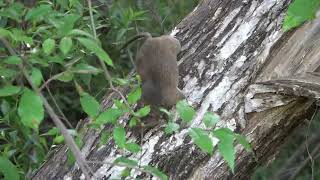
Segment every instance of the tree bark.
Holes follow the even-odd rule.
[[[249,179],[256,166],[267,163],[272,160],[280,146],[299,124],[305,119],[310,118],[314,111],[314,98],[318,98],[319,90],[317,85],[305,85],[309,82],[302,78],[294,82],[291,77],[306,77],[306,72],[317,72],[319,68],[320,46],[320,22],[319,18],[295,30],[285,33],[280,29],[290,0],[248,0],[240,1],[218,0],[204,0],[171,32],[181,41],[183,51],[179,54],[180,86],[189,101],[198,111],[197,118],[207,111],[214,112],[221,116],[221,120],[218,124],[219,127],[227,127],[246,136],[252,144],[254,153],[248,153],[241,146],[237,145],[236,167],[234,175],[218,153],[209,156],[194,146],[186,133],[187,129],[170,136],[166,136],[161,125],[147,131],[144,135],[142,141],[142,154],[134,155],[116,150],[113,140],[108,142],[105,146],[98,147],[101,131],[87,130],[84,125],[88,120],[83,121],[82,128],[85,133],[83,151],[87,159],[91,161],[104,161],[111,162],[121,154],[131,158],[139,159],[142,165],[155,165],[163,171],[172,179]],[[77,179],[83,176],[77,166],[66,166],[66,146],[62,146],[53,151],[41,168],[36,173],[32,179],[65,179],[69,177]],[[91,166],[98,179],[118,177],[124,168],[106,164]],[[112,94],[103,101],[104,107],[110,107],[116,95]],[[192,122],[191,127],[204,127],[199,117]],[[141,138],[128,130],[127,138],[137,139],[140,143]],[[141,178],[149,178],[149,175],[138,172],[133,173]],[[122,117],[120,121],[125,125],[128,121],[129,117]],[[301,93],[297,93],[294,87],[302,88]],[[107,125],[103,131],[110,129]],[[281,78],[285,81],[276,80]]]

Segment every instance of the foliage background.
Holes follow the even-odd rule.
[[[56,112],[62,111],[65,116],[64,119],[68,119],[72,127],[76,126],[78,120],[87,116],[81,108],[79,96],[82,91],[87,92],[97,99],[101,99],[106,92],[108,83],[99,69],[99,64],[96,57],[89,54],[83,49],[72,38],[73,46],[66,54],[58,46],[63,37],[73,37],[64,33],[72,29],[79,29],[86,33],[91,33],[91,23],[86,1],[70,0],[46,0],[42,1],[8,0],[0,0],[0,21],[1,35],[5,35],[7,29],[12,33],[12,43],[19,52],[26,55],[30,61],[28,71],[39,76],[35,76],[38,81],[47,80],[62,72],[67,72],[68,65],[72,64],[75,71],[88,71],[84,73],[65,74],[50,82],[49,87],[44,93],[50,104],[56,104],[55,108]],[[104,50],[108,53],[114,64],[114,68],[110,70],[114,81],[121,84],[131,81],[125,78],[132,68],[128,54],[120,51],[120,47],[131,37],[140,32],[150,32],[154,35],[160,35],[168,32],[188,13],[196,6],[197,0],[188,1],[172,0],[167,0],[154,1],[156,16],[150,10],[150,5],[142,0],[93,0],[94,19],[98,37]],[[21,178],[28,178],[32,173],[43,161],[50,147],[54,144],[59,144],[63,142],[63,138],[47,116],[42,123],[39,130],[28,128],[21,122],[17,112],[19,105],[18,101],[20,94],[10,96],[0,96],[0,156],[6,157],[17,167]],[[10,84],[28,86],[15,64],[2,63],[9,58],[4,46],[0,43],[0,88]],[[56,42],[52,49],[50,43],[46,46],[45,39],[52,39]],[[137,45],[133,45],[129,52],[132,56],[136,51]],[[26,46],[19,46],[20,42],[31,45],[33,49]],[[37,8],[33,16],[27,13]],[[0,172],[5,173],[6,169],[2,166]],[[153,19],[161,17],[161,22]],[[0,159],[0,164],[5,162]],[[51,7],[47,8],[49,3]]]

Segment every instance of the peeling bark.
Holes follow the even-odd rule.
[[[246,152],[240,145],[236,146],[237,151],[236,170],[233,175],[217,152],[210,157],[192,144],[191,140],[187,135],[187,128],[171,136],[166,136],[161,125],[147,131],[142,140],[142,154],[134,155],[116,150],[113,140],[103,147],[98,147],[101,132],[83,129],[86,134],[82,151],[86,156],[88,160],[111,162],[121,154],[133,158],[140,159],[142,165],[150,164],[158,167],[173,179],[249,179],[254,169],[257,165],[266,163],[273,158],[278,148],[294,129],[305,119],[310,117],[314,110],[314,99],[319,97],[319,82],[315,76],[317,84],[311,83],[313,78],[307,78],[306,72],[317,72],[319,68],[320,46],[320,19],[308,23],[296,30],[288,33],[282,33],[281,27],[284,16],[290,0],[256,0],[240,1],[218,0],[203,0],[172,32],[180,41],[182,45],[182,51],[179,56],[180,86],[190,103],[198,109],[198,117],[208,111],[215,112],[220,115],[222,120],[218,123],[218,127],[226,127],[246,135],[253,147],[254,154]],[[66,179],[70,177],[78,179],[83,176],[77,166],[66,166],[66,146],[56,149],[34,176],[33,179]],[[93,169],[98,179],[117,177],[124,168],[116,167],[106,165],[93,165]],[[110,107],[116,95],[112,94],[103,101],[104,107]],[[191,127],[204,127],[201,118],[197,118],[192,122]],[[129,131],[126,137],[140,141],[140,137]],[[126,116],[121,118],[121,123],[126,124],[129,118]],[[147,174],[133,173],[142,178],[148,178]],[[102,131],[112,128],[108,126]],[[288,78],[294,76],[298,78]]]

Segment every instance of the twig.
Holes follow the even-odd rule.
[[[130,61],[132,64],[134,68],[135,71],[137,68],[135,64],[130,51],[128,50],[130,49],[127,49],[127,53],[129,57]]]
[[[288,180],[292,180],[296,179],[296,177],[300,172],[308,163],[310,159],[308,158],[307,158],[301,163],[300,164],[300,165],[290,177],[289,179],[288,177]],[[320,142],[313,150],[310,155],[311,156],[315,156],[318,152],[319,154],[320,148]]]
[[[318,108],[318,106],[317,106],[315,111],[308,125],[308,127],[305,139],[305,146],[308,154],[308,158],[305,159],[295,171],[289,178],[289,180],[294,180],[296,177],[300,172],[307,164],[309,161],[310,159],[311,163],[311,168],[312,173],[311,175],[313,180],[314,178],[314,168],[313,170],[314,165],[314,161],[313,156],[315,156],[315,154],[317,154],[320,149],[320,143],[315,147],[311,153],[310,154],[308,143],[309,139],[309,135],[311,124],[317,112]]]
[[[306,148],[304,143],[302,143],[297,149],[291,157],[285,161],[284,165],[276,172],[274,174],[272,178],[270,179],[286,179],[287,177],[286,173],[292,166],[298,158],[299,157],[303,154],[304,154]],[[314,133],[309,139],[307,143],[308,145],[313,144],[314,144],[320,139],[319,134],[320,133]]]
[[[165,29],[162,23],[162,19],[159,13],[158,7],[155,5],[155,1],[153,0],[145,0],[145,2],[149,9],[151,15],[154,20],[158,23],[161,28],[162,33],[166,32],[165,31]]]
[[[53,96],[51,92],[51,91],[47,85],[46,88],[50,97],[55,105],[57,109],[59,112],[59,114],[64,118],[62,118],[64,121],[69,127],[70,128],[74,129],[72,125],[63,112],[59,106],[57,102]]]
[[[90,179],[90,175],[89,173],[91,170],[87,163],[86,163],[85,159],[82,154],[72,137],[68,132],[66,127],[65,126],[54,111],[53,109],[39,90],[33,83],[30,76],[29,75],[24,68],[23,63],[18,65],[19,68],[28,82],[32,88],[40,97],[49,115],[55,124],[59,129],[64,138],[67,145],[70,149],[74,155],[77,162],[77,163],[81,169],[87,179]],[[17,55],[16,51],[15,51],[7,40],[3,38],[0,38],[0,40],[8,50],[10,54],[15,56]],[[24,62],[28,61],[23,57],[22,58],[23,62]]]
[[[88,4],[90,18],[92,31],[93,31],[94,38],[97,38],[97,36],[95,28],[94,19],[93,20],[92,5],[91,0],[87,0]]]
[[[95,27],[93,16],[92,9],[92,5],[91,0],[87,0],[88,4],[89,11],[91,24],[91,27],[95,40],[97,40],[96,28]],[[104,72],[105,77],[109,82],[110,87],[113,87],[112,80],[112,79],[108,71],[104,62],[99,58],[98,59],[100,64]]]
[[[110,89],[114,91],[120,95],[120,96],[123,100],[126,105],[133,111],[130,107],[130,106],[123,94],[113,86],[112,79],[112,78],[109,72],[106,67],[105,63],[99,58],[98,58],[100,64],[103,69],[105,76],[105,77],[109,84]],[[91,4],[91,0],[87,0],[88,4],[89,11],[91,23],[91,27],[93,32],[94,38],[97,39],[97,36],[94,22]]]
[[[309,136],[311,124],[318,110],[318,106],[316,106],[316,109],[308,125],[308,129],[307,130],[305,143],[308,155],[311,162],[312,178],[312,180],[314,179],[314,160],[312,156],[309,151],[309,147],[307,141],[308,143],[309,137]]]
[[[105,76],[106,79],[109,83],[109,89],[119,94],[121,98],[124,102],[128,108],[129,108],[131,113],[135,113],[134,112],[130,105],[127,101],[125,97],[119,90],[115,88],[112,82],[112,79],[110,74],[106,67],[105,63],[99,58],[99,62],[103,69]],[[94,23],[93,15],[92,13],[91,0],[87,0],[89,8],[89,12],[90,16],[92,29],[93,33],[95,39],[97,39],[96,31]],[[146,171],[140,168],[136,168],[132,167],[131,168],[144,172],[148,173]],[[112,163],[106,162],[102,162],[101,164],[114,164]],[[131,62],[135,65],[130,55],[131,54],[129,54]],[[141,142],[142,144],[143,135],[142,133],[141,138]],[[92,163],[99,163],[101,162],[89,162]]]
[[[56,74],[43,83],[43,84],[39,89],[40,93],[45,87],[47,87],[52,80],[54,80],[63,75],[63,72],[61,73]]]

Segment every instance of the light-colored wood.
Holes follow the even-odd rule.
[[[317,77],[307,78],[306,72],[315,72],[319,69],[320,45],[320,20],[318,19],[290,32],[283,33],[281,27],[289,1],[265,0],[258,1],[252,0],[240,1],[218,0],[204,0],[170,33],[180,40],[182,47],[182,51],[179,56],[180,87],[189,101],[198,111],[198,117],[207,111],[216,112],[222,117],[218,127],[227,127],[235,131],[245,134],[252,144],[256,158],[250,153],[245,152],[241,146],[237,144],[236,174],[232,174],[218,153],[210,157],[195,147],[187,136],[187,128],[172,136],[163,135],[163,127],[158,126],[145,133],[142,142],[143,155],[127,155],[131,158],[140,159],[142,165],[151,164],[157,166],[173,179],[249,179],[256,166],[262,163],[266,163],[274,157],[278,148],[294,129],[313,113],[313,98],[319,98],[319,91],[315,90],[311,92],[313,88],[319,89],[319,82]],[[54,179],[72,176],[75,180],[82,175],[76,167],[66,168],[66,147],[60,147],[39,170],[33,179]],[[119,155],[124,153],[115,150],[115,144],[111,141],[103,147],[98,147],[100,134],[91,130],[85,134],[83,151],[88,159],[111,162]],[[124,168],[120,167],[111,167],[107,165],[95,165],[93,169],[99,178],[118,176]],[[197,127],[204,127],[200,117],[196,118],[190,126]],[[111,106],[113,95],[103,101],[105,106]],[[129,132],[126,138],[139,139],[134,133]],[[128,116],[121,118],[121,122],[128,123]],[[301,91],[294,90],[297,85],[301,86]],[[136,176],[140,173],[133,171]]]

